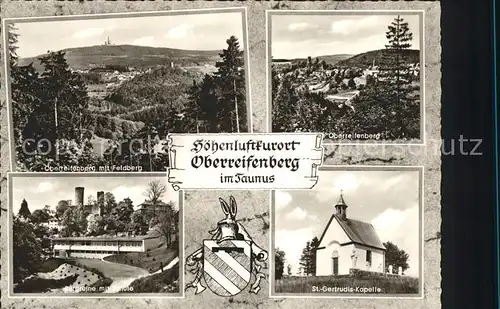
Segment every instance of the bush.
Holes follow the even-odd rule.
[[[90,289],[91,293],[101,293],[105,291],[111,284],[113,281],[112,279],[106,278],[102,278],[98,280],[98,281],[91,285],[89,291]],[[93,290],[94,287],[95,289],[95,291],[91,291]]]
[[[57,279],[44,279],[36,277],[32,278],[27,278],[22,282],[15,286],[14,291],[16,293],[42,293],[47,292],[52,289],[59,289],[72,284],[76,281],[78,275],[74,275],[65,278],[56,280]]]
[[[179,279],[179,264],[175,264],[172,268],[158,274],[153,275],[146,277],[138,279],[132,282],[128,289],[125,289],[120,292],[127,293],[125,292],[140,293],[146,293],[169,292],[179,292],[178,284],[175,290],[172,290],[172,286],[175,286],[175,282]]]
[[[44,273],[49,273],[53,271],[59,267],[61,265],[68,262],[64,260],[56,258],[50,258],[41,263],[41,264],[37,271],[37,272]]]
[[[101,74],[97,72],[94,72],[90,71],[92,72],[82,73],[81,74],[82,78],[85,83],[88,84],[99,84],[103,83],[101,76]]]

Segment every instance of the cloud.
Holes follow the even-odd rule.
[[[87,38],[95,36],[99,36],[103,34],[104,33],[106,29],[104,28],[86,28],[88,29],[81,30],[73,34],[73,37],[79,39]]]
[[[415,206],[405,210],[399,210],[391,208],[387,209],[372,220],[372,224],[380,237],[382,242],[390,241],[396,245],[401,249],[405,250],[409,255],[409,259],[408,263],[410,267],[407,271],[408,275],[418,276],[419,272],[419,262],[420,258],[419,249],[420,243],[419,226],[420,222],[419,217],[419,208],[417,204]]]
[[[358,174],[350,172],[340,172],[338,176],[334,174],[332,181],[322,182],[318,189],[316,197],[319,201],[324,202],[333,199],[337,200],[335,199],[340,195],[341,189],[344,194],[346,193],[353,192],[360,186],[361,180]]]
[[[315,26],[311,24],[304,22],[300,22],[298,23],[292,23],[288,25],[288,30],[293,31],[300,31],[309,30],[315,28]]]
[[[189,31],[191,30],[191,26],[190,26],[186,24],[181,24],[177,26],[170,29],[167,33],[166,37],[172,39],[181,39],[187,36]]]
[[[156,41],[154,37],[155,36],[146,36],[137,39],[133,41],[133,45],[146,46],[151,46],[155,45]]]
[[[38,191],[42,193],[44,192],[51,191],[53,189],[53,185],[49,182],[41,182],[38,186]]]
[[[302,228],[304,229],[288,230],[277,230],[275,234],[275,247],[285,252],[286,263],[291,265],[294,270],[298,269],[300,257],[303,249],[307,241],[310,241],[313,237],[313,228]]]
[[[305,219],[308,215],[308,213],[304,210],[299,207],[296,207],[294,210],[286,215],[286,218],[289,219],[301,220]]]
[[[368,16],[358,19],[348,19],[332,22],[331,27],[331,33],[338,34],[347,35],[363,31],[364,30],[371,29],[376,24],[379,19],[377,16]]]
[[[281,191],[277,190],[276,192],[275,190],[275,208],[276,210],[280,210],[286,207],[292,201],[292,197],[291,194],[285,191]]]

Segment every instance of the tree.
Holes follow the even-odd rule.
[[[410,255],[403,250],[399,248],[394,244],[390,242],[382,243],[386,249],[385,258],[385,268],[387,272],[389,268],[389,264],[393,266],[393,273],[397,273],[399,267],[402,267],[403,272],[409,268],[408,260]]]
[[[136,141],[140,141],[140,143],[134,143],[134,145],[139,144],[137,148],[130,151],[131,155],[138,157],[140,165],[143,166],[143,170],[148,171],[153,171],[153,157],[155,150],[155,145],[159,142],[155,137],[158,133],[156,127],[151,123],[146,123],[136,134],[134,140]]]
[[[9,62],[11,67],[17,64],[18,57],[17,53],[18,45],[17,47],[18,41],[17,27],[16,29],[14,25],[14,24],[9,23],[8,25],[7,23],[8,29],[7,28],[8,34],[8,38],[9,58]]]
[[[285,75],[282,80],[278,87],[277,92],[274,99],[272,103],[272,132],[293,132],[295,128],[294,127],[294,120],[292,120],[296,117],[298,106],[298,97],[295,92],[295,88],[290,79],[291,78]]]
[[[60,200],[62,201],[59,201],[56,207],[56,217],[60,219],[61,219],[63,215],[70,206],[68,201],[64,200]]]
[[[87,205],[95,205],[97,204],[97,200],[93,195],[89,195],[87,198]]]
[[[86,234],[90,236],[95,236],[102,235],[104,232],[103,218],[100,216],[92,214],[89,214],[86,219],[87,221],[87,229]]]
[[[170,247],[174,241],[178,239],[178,234],[179,230],[178,226],[179,222],[179,210],[175,209],[174,204],[171,202],[166,204],[163,211],[159,214],[155,228],[162,236],[165,240],[167,247]]]
[[[316,237],[314,237],[311,242],[311,272],[314,276],[316,274],[317,260],[316,261],[317,253],[317,248],[318,248],[320,243],[318,238]]]
[[[35,209],[31,215],[31,221],[34,225],[35,224],[47,223],[51,217],[49,213],[49,212],[44,209]]]
[[[21,206],[18,212],[18,216],[24,219],[29,219],[31,215],[31,211],[29,210],[27,201],[24,198],[21,204]]]
[[[231,36],[226,42],[228,46],[220,55],[221,60],[215,64],[218,70],[215,74],[218,80],[219,89],[220,93],[219,98],[219,102],[223,103],[219,112],[219,117],[222,131],[231,132],[239,132],[247,129],[246,116],[245,89],[245,72],[243,55],[243,51],[240,50],[240,46],[238,40],[235,36]]]
[[[390,138],[396,139],[407,138],[418,138],[420,131],[419,119],[420,113],[420,107],[413,94],[416,90],[411,85],[411,73],[402,56],[404,51],[410,49],[413,36],[406,21],[398,15],[388,27],[386,34],[388,41],[379,74],[380,87],[380,91],[387,99],[386,108],[390,116],[386,121],[392,129],[388,133]]]
[[[45,112],[44,110],[47,106],[42,100],[42,89],[39,75],[32,63],[21,67],[13,65],[10,72],[11,80],[11,95],[14,136],[16,143],[17,159],[20,163],[24,163],[29,158],[25,158],[26,153],[36,151],[36,142],[30,142],[30,139],[37,141],[41,139],[44,133],[43,126]],[[40,151],[47,151],[45,147]],[[24,144],[24,150],[22,147]]]
[[[219,99],[217,95],[217,79],[210,75],[206,74],[199,85],[193,85],[191,91],[192,101],[191,106],[188,107],[188,114],[193,115],[192,118],[196,119],[196,132],[199,133],[200,129],[198,124],[202,121],[204,129],[203,132],[216,133],[220,130],[220,126],[218,116],[222,111],[222,106],[219,102]]]
[[[42,251],[41,243],[34,234],[33,225],[28,222],[20,220],[18,217],[13,217],[13,237],[12,241],[13,247],[13,279],[16,283],[37,271],[38,267],[42,261]]]
[[[45,205],[43,209],[44,213],[45,212],[51,216],[51,217],[55,215],[55,212],[50,205]]]
[[[372,85],[375,84],[375,80],[376,81],[374,77],[370,74],[369,73],[366,77],[366,85],[367,87]]]
[[[325,60],[322,60],[320,63],[322,69],[325,70],[329,67],[328,66]]]
[[[131,219],[130,230],[136,235],[144,235],[147,233],[148,229],[148,225],[142,213],[141,213],[137,211],[132,214]]]
[[[292,268],[290,264],[288,264],[287,267],[287,273],[289,276],[292,275]]]
[[[299,264],[303,267],[305,276],[306,275],[312,275],[314,274],[313,269],[313,250],[311,246],[311,242],[307,241],[302,253]]]
[[[356,84],[353,78],[350,78],[348,82],[348,85],[347,86],[352,89],[355,89],[356,88]]]
[[[127,224],[130,223],[132,214],[134,212],[134,208],[132,200],[129,198],[125,198],[123,201],[119,202],[116,208],[115,216],[117,221],[122,225],[120,229],[120,231],[124,231],[126,227]]]
[[[46,226],[38,224],[33,224],[33,231],[36,238],[41,241],[42,240],[48,238],[49,234],[49,230]],[[43,244],[42,245],[42,247],[45,247]]]
[[[61,221],[62,229],[61,233],[63,237],[78,236],[85,235],[87,231],[87,217],[89,216],[89,212],[85,208],[83,205],[81,206],[68,207],[62,216]]]
[[[275,261],[274,265],[275,269],[275,279],[277,280],[282,279],[284,271],[286,258],[285,257],[285,252],[281,250],[278,248],[276,248],[275,251]]]
[[[152,205],[153,211],[153,218],[156,214],[156,208],[158,204],[158,203],[166,192],[166,187],[162,182],[158,181],[153,181],[148,184],[148,187],[144,193],[144,195],[147,199]]]
[[[104,212],[105,214],[109,214],[116,208],[117,204],[115,197],[112,193],[108,192],[107,191],[104,195]]]
[[[65,52],[60,51],[56,52],[50,52],[39,59],[41,63],[44,67],[44,71],[41,75],[41,80],[44,91],[44,101],[50,103],[49,111],[52,116],[49,124],[52,129],[51,134],[57,151],[60,139],[65,139],[75,141],[82,150],[87,137],[85,133],[88,128],[90,118],[88,114],[89,100],[86,86],[81,75],[71,70],[65,58]]]

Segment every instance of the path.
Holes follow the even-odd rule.
[[[78,259],[77,262],[83,265],[97,269],[102,272],[104,276],[109,278],[113,280],[112,284],[109,287],[104,293],[117,293],[130,285],[131,282],[137,278],[149,275],[148,271],[141,268],[136,267],[124,264],[116,263],[111,262],[102,260],[94,259]]]
[[[113,280],[112,284],[109,287],[104,293],[116,293],[129,287],[132,282],[138,279],[146,277],[152,275],[156,274],[161,273],[161,269],[154,273],[150,273],[144,269],[128,265],[116,263],[111,262],[102,260],[90,260],[90,261],[106,263],[100,265],[103,269],[98,267],[89,265],[90,267],[94,267],[102,271],[105,276]],[[180,258],[176,257],[176,258],[163,268],[163,271],[167,270],[178,264]],[[107,269],[107,273],[103,271]],[[124,277],[123,274],[128,275]]]

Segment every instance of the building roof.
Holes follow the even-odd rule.
[[[129,241],[149,239],[156,238],[159,236],[157,235],[144,235],[146,236],[124,237],[114,237],[110,236],[102,237],[62,237],[52,238],[52,240],[57,241]]]
[[[351,241],[352,242],[358,244],[383,250],[387,250],[379,238],[373,226],[369,223],[351,219],[347,218],[348,219],[343,220],[334,214],[330,219],[327,225],[320,238],[319,243],[321,243],[332,221],[335,219],[339,224]]]
[[[385,247],[379,238],[372,224],[365,222],[360,221],[347,218],[346,220],[343,220],[334,215],[335,218],[339,224],[348,236],[352,242],[359,244],[368,246],[380,249],[385,251]]]
[[[144,202],[138,205],[138,207],[144,207],[153,206],[152,202],[150,201],[145,200]],[[156,204],[157,208],[158,206],[160,207],[168,205],[166,203],[162,201],[158,201]]]

